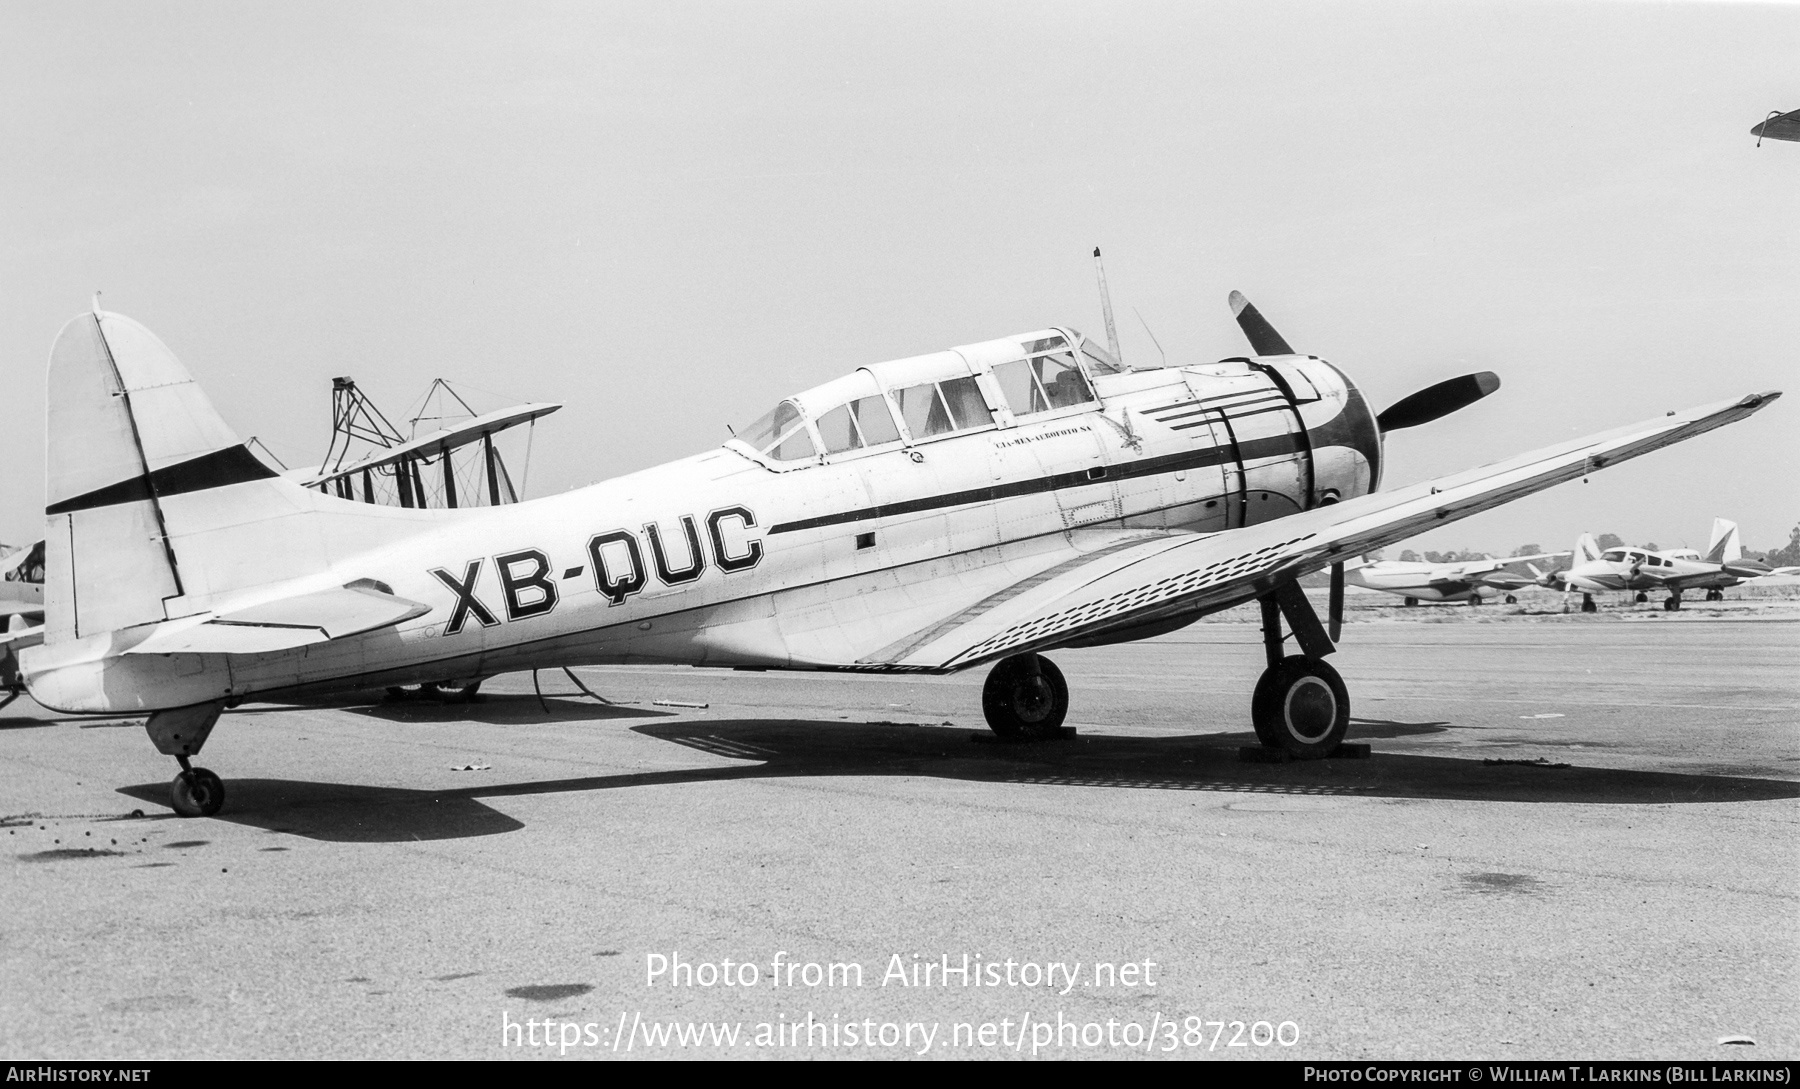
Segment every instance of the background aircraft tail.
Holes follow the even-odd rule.
[[[1741,539],[1736,523],[1722,518],[1715,518],[1708,550],[1704,557],[1707,561],[1717,563],[1729,563],[1740,559],[1742,555]]]
[[[1594,537],[1589,533],[1581,533],[1575,543],[1571,560],[1571,567],[1602,558],[1602,553]]]
[[[221,594],[318,572],[337,560],[416,532],[429,515],[328,498],[281,478],[250,454],[172,353],[146,328],[120,315],[96,311],[68,322],[53,346],[49,373],[46,511],[46,643],[52,644],[200,612]]]

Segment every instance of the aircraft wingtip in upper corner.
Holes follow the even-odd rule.
[[[148,712],[151,741],[180,764],[171,803],[183,815],[216,813],[225,791],[219,776],[191,765],[224,710],[245,700],[401,684],[468,683],[505,671],[635,661],[805,670],[949,672],[991,662],[982,711],[995,732],[1018,737],[1055,737],[1070,703],[1067,683],[1044,651],[1148,638],[1241,602],[1262,602],[1267,667],[1250,707],[1262,743],[1305,758],[1333,752],[1349,724],[1348,690],[1330,663],[1340,625],[1344,560],[1751,415],[1774,397],[1764,393],[1650,420],[1388,492],[1379,491],[1385,433],[1429,422],[1493,393],[1498,381],[1485,372],[1435,384],[1376,414],[1343,370],[1299,353],[1237,292],[1229,302],[1255,354],[1197,366],[1132,369],[1111,348],[1064,326],[862,367],[784,400],[717,449],[582,489],[502,508],[400,509],[322,493],[277,475],[252,456],[174,356],[147,329],[114,313],[83,314],[65,326],[50,355],[44,642],[19,652],[23,681],[40,704],[72,713]],[[1333,567],[1333,601],[1323,624],[1295,580]]]

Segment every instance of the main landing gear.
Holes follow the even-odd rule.
[[[1671,612],[1678,611],[1681,607],[1681,597],[1678,593],[1674,593],[1663,604],[1664,609]]]
[[[192,767],[189,758],[198,754],[222,712],[223,704],[217,702],[154,712],[146,722],[146,730],[159,752],[176,757],[182,769],[171,783],[170,805],[182,817],[211,816],[220,811],[224,800],[224,788],[221,779],[209,769]]]
[[[1255,687],[1252,700],[1252,721],[1257,737],[1265,748],[1281,751],[1294,758],[1317,759],[1332,755],[1342,744],[1349,722],[1350,705],[1346,686],[1337,671],[1323,659],[1336,648],[1299,585],[1291,580],[1279,584],[1273,592],[1261,598],[1264,642],[1268,665]],[[1283,617],[1302,653],[1284,655]]]
[[[179,761],[183,770],[171,782],[171,806],[179,816],[187,817],[215,815],[221,808],[224,800],[224,787],[221,779],[209,769],[191,767],[187,756],[179,756]]]
[[[984,685],[982,699],[984,717],[995,734],[1006,739],[1043,740],[1061,736],[1061,727],[1068,708],[1068,687],[1060,670],[1052,661],[1037,654],[1025,654],[1003,659],[991,671]]]

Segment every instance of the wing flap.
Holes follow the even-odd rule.
[[[1300,577],[1343,559],[1402,541],[1430,528],[1463,518],[1750,416],[1780,395],[1772,391],[1692,409],[1524,454],[1504,461],[1384,493],[1370,495],[1253,526],[1204,536],[1174,537],[1112,552],[1060,570],[1055,576],[990,608],[967,610],[963,623],[941,623],[923,637],[898,642],[893,657],[874,656],[857,664],[865,668],[952,671],[1006,656],[1065,644],[1102,631],[1227,608],[1265,593],[1282,579]]]
[[[140,654],[195,653],[246,654],[284,650],[356,635],[398,624],[430,612],[430,606],[394,595],[370,580],[361,580],[346,585],[284,598],[216,615],[199,622],[165,624],[125,652]]]

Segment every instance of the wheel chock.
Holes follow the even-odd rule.
[[[1238,749],[1240,762],[1282,764],[1300,760],[1285,750],[1256,745],[1252,746],[1242,746]],[[1355,743],[1345,742],[1340,744],[1324,758],[1329,759],[1369,759],[1372,754],[1372,746],[1366,743]]]
[[[1004,738],[990,731],[977,733],[973,732],[969,736],[969,740],[974,743],[981,744],[1010,745],[1033,744],[1043,741],[1070,740],[1077,736],[1077,727],[1063,726],[1058,728],[1055,736],[1047,738]]]

